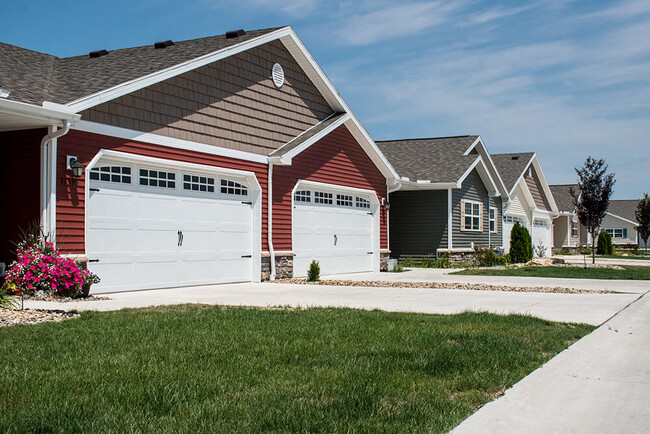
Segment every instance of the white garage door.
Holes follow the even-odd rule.
[[[526,226],[526,221],[521,217],[505,215],[503,219],[504,248],[505,252],[509,252],[510,247],[511,233],[512,229],[517,221],[523,226]]]
[[[538,256],[539,250],[539,246],[543,246],[543,256],[548,258],[551,254],[552,240],[552,229],[551,222],[548,220],[535,218],[533,222],[532,234],[531,234],[533,246],[533,251],[535,256]]]
[[[229,282],[250,281],[252,276],[252,214],[251,192],[244,180],[217,176],[213,173],[190,172],[123,162],[100,162],[89,173],[90,182],[87,209],[86,248],[90,269],[99,275],[102,281],[92,289],[96,293]]]
[[[301,189],[294,193],[293,222],[293,246],[295,254],[294,263],[294,277],[305,277],[312,259],[319,262],[322,275],[341,273],[372,271],[375,253],[374,240],[375,215],[378,206],[371,202],[369,195],[314,188],[308,189]]]

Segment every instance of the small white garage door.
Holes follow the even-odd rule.
[[[541,253],[539,248],[542,247],[543,253],[543,257],[548,257],[551,255],[552,239],[552,226],[550,220],[535,218],[533,221],[533,225],[531,237],[532,237],[533,249],[534,255],[537,256]]]
[[[252,276],[252,224],[253,218],[250,188],[243,179],[216,176],[215,174],[115,161],[111,162],[100,161],[89,173],[89,193],[87,207],[86,251],[90,261],[89,268],[100,276],[102,282],[92,288],[97,293],[229,282],[250,281]]]
[[[378,206],[369,194],[362,194],[318,188],[301,188],[294,193],[293,224],[294,276],[305,277],[312,260],[318,260],[322,275],[341,273],[373,271],[373,263],[376,252],[375,215],[378,210]]]
[[[510,248],[511,232],[516,222],[525,227],[526,227],[526,222],[524,218],[516,216],[505,215],[503,219],[504,248],[505,252],[508,253]]]

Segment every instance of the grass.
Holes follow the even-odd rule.
[[[0,328],[0,432],[83,432],[184,431],[188,432],[331,431],[448,431],[488,401],[594,328],[587,325],[555,323],[524,316],[500,316],[484,313],[468,313],[450,316],[339,309],[261,309],[179,306],[171,308],[82,313],[80,318],[64,322]]]
[[[620,270],[601,268],[584,268],[579,266],[571,267],[543,266],[524,266],[524,267],[501,269],[468,269],[452,273],[450,274],[463,275],[496,276],[548,277],[553,278],[603,279],[610,280],[614,279],[629,280],[650,280],[650,267],[644,266],[621,266],[625,270]]]

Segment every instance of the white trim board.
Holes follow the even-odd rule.
[[[164,146],[214,155],[267,164],[269,159],[266,156],[223,147],[214,146],[186,140],[150,133],[146,133],[134,130],[118,127],[87,121],[79,121],[71,129],[98,134]]]
[[[459,179],[457,182],[457,188],[461,188],[464,181],[474,169],[478,166],[477,172],[478,172],[485,186],[488,187],[488,196],[495,197],[499,195],[498,187],[496,185],[486,165],[483,160],[482,156],[479,155],[475,161],[472,164]],[[492,188],[491,192],[489,188]]]

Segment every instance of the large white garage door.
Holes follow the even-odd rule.
[[[100,162],[89,173],[90,182],[87,209],[86,251],[90,261],[89,268],[100,276],[102,282],[92,288],[95,293],[229,282],[250,281],[252,276],[252,214],[251,192],[244,180],[217,176],[213,173],[190,172],[123,162]]]
[[[544,257],[548,257],[551,255],[552,239],[552,228],[551,221],[549,220],[535,218],[533,222],[532,234],[533,252],[537,256],[539,252],[538,246],[544,246]]]
[[[301,189],[294,193],[293,222],[294,272],[295,277],[305,277],[312,259],[319,261],[322,275],[341,273],[372,271],[375,252],[375,215],[378,205],[370,201],[370,195],[315,188]]]

